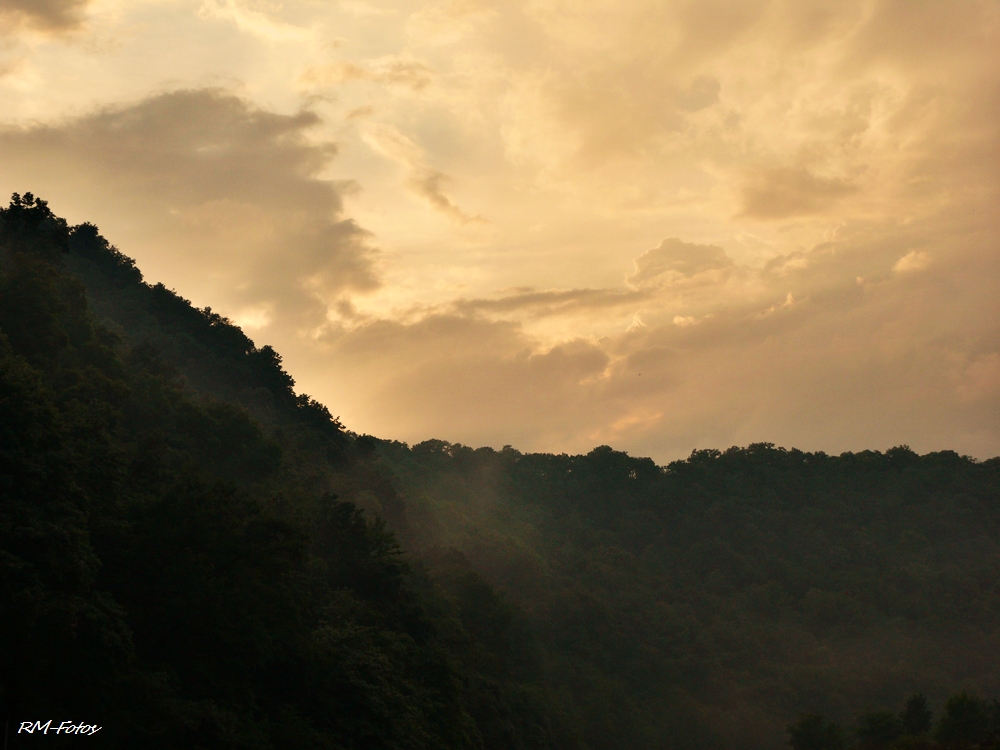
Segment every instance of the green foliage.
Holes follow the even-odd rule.
[[[177,367],[162,359],[163,341],[124,342],[93,320],[82,285],[61,267],[69,251],[95,258],[120,290],[141,282],[133,266],[87,226],[66,230],[41,203],[28,196],[0,212],[0,582],[0,703],[5,717],[82,716],[104,726],[101,747],[404,748],[477,747],[480,734],[462,702],[462,682],[423,607],[396,543],[381,520],[372,520],[351,503],[323,497],[263,426],[239,406],[192,392]],[[274,351],[257,348],[218,316],[180,304],[177,297],[143,286],[151,315],[173,304],[165,323],[248,360],[247,371],[287,395],[283,426],[320,441],[343,441],[341,429],[321,406],[295,395]],[[24,735],[11,737],[11,747],[23,746]]]
[[[991,726],[989,706],[986,701],[973,694],[964,691],[949,698],[945,704],[943,712],[934,730],[935,740],[948,747],[963,748],[973,747],[989,739]]]
[[[904,734],[904,722],[891,711],[881,710],[866,713],[859,718],[858,736],[861,741],[862,746],[872,748],[882,748],[888,746]]]
[[[326,407],[296,390],[280,356],[210,309],[199,310],[164,286],[146,284],[136,266],[88,224],[70,227],[29,193],[0,211],[0,642],[18,647],[0,649],[0,706],[6,716],[84,716],[105,726],[102,748],[460,748],[550,750],[761,748],[797,748],[846,748],[843,726],[870,706],[900,705],[917,685],[939,706],[955,684],[992,695],[1000,690],[1000,460],[979,462],[947,452],[919,456],[905,447],[832,456],[761,445],[699,452],[665,467],[602,446],[583,456],[532,454],[430,441],[413,446],[350,434]],[[948,700],[933,733],[929,698],[911,694],[901,714],[870,710],[857,720],[861,748],[993,747],[1000,736],[1000,706],[964,692]]]
[[[929,732],[932,726],[933,715],[926,697],[921,693],[916,693],[907,699],[901,718],[903,733],[910,736],[919,736]]]
[[[835,723],[826,721],[823,716],[816,714],[806,714],[794,725],[789,727],[790,743],[794,750],[841,750],[847,745],[843,730]]]
[[[602,447],[585,456],[530,455],[430,441],[409,448],[401,443],[377,442],[379,456],[393,469],[409,507],[410,530],[401,533],[406,547],[427,554],[435,548],[454,547],[528,614],[552,682],[565,687],[564,714],[575,716],[590,747],[730,746],[773,747],[791,718],[805,710],[819,710],[843,726],[867,706],[904,701],[906,685],[926,685],[942,700],[951,685],[970,681],[986,690],[1000,690],[999,675],[1000,507],[995,503],[1000,461],[977,462],[948,452],[919,456],[907,449],[828,456],[759,445],[722,451],[700,451],[665,468]],[[911,735],[927,731],[917,710],[905,719]],[[880,744],[899,730],[895,717],[880,728]]]
[[[131,258],[127,257],[100,235],[97,227],[89,222],[70,228],[67,249],[72,254],[90,261],[98,267],[106,279],[119,287],[137,284],[143,281],[142,274]]]
[[[0,223],[0,252],[7,253],[17,252],[28,253],[49,262],[58,262],[61,254],[67,251],[69,229],[66,220],[55,216],[48,206],[47,202],[36,198],[29,192],[22,197],[18,193],[13,194],[8,208],[3,210],[3,219]]]

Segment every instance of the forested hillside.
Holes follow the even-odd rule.
[[[103,726],[101,734],[86,738],[9,734],[10,748],[83,742],[115,748],[467,748],[495,746],[494,735],[542,748],[553,739],[543,702],[513,675],[512,658],[466,625],[463,603],[471,595],[479,616],[501,624],[507,605],[471,571],[435,579],[404,557],[385,523],[332,493],[382,495],[389,510],[396,499],[387,480],[368,470],[356,444],[322,406],[295,393],[273,350],[255,348],[238,330],[210,312],[196,310],[162,287],[144,286],[133,264],[108,246],[90,226],[69,228],[41,202],[18,198],[0,216],[0,494],[0,587],[0,695],[5,721],[70,719]],[[110,330],[91,314],[84,285],[65,269],[84,265],[115,292],[127,329]],[[254,403],[254,415],[239,404],[242,397]]]
[[[524,608],[549,660],[550,678],[570,691],[590,739],[605,747],[780,747],[786,725],[801,712],[817,712],[836,719],[852,738],[857,716],[879,709],[898,709],[913,692],[924,691],[938,707],[959,687],[997,696],[1000,684],[1000,460],[977,463],[949,452],[919,456],[905,448],[832,457],[759,445],[725,451],[705,450],[663,468],[601,446],[586,456],[527,455],[430,441],[413,447],[381,442],[380,451],[403,487],[414,532],[406,539],[417,555],[453,548]]]
[[[0,210],[0,700],[10,748],[78,744],[114,748],[451,748],[575,750],[725,748],[951,747],[1000,746],[1000,572],[1000,459],[979,462],[948,452],[919,456],[906,448],[830,456],[759,445],[724,451],[703,450],[665,467],[601,446],[585,456],[530,454],[428,441],[414,446],[352,433],[310,396],[298,394],[277,353],[210,310],[198,310],[170,290],[144,282],[139,269],[88,224],[70,227],[30,194]],[[50,718],[100,724],[101,734],[87,738],[16,734],[19,721]]]

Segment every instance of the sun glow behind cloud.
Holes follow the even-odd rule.
[[[586,450],[600,441],[665,460],[700,446],[766,441],[832,451],[908,443],[920,450],[951,448],[981,456],[1000,453],[1000,326],[997,322],[1000,74],[1000,12],[994,2],[723,0],[655,4],[575,0],[314,3],[235,0],[12,3],[0,15],[0,188],[39,193],[72,221],[92,220],[153,278],[242,322],[259,342],[277,346],[299,382],[358,430],[412,441],[430,437],[541,450]]]

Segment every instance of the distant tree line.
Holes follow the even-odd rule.
[[[562,687],[591,747],[783,747],[787,725],[809,709],[844,727],[845,746],[856,744],[851,718],[871,707],[904,700],[908,685],[927,685],[929,699],[943,703],[956,684],[993,696],[1000,688],[1000,460],[978,461],[947,451],[920,456],[905,447],[832,456],[757,444],[742,448],[694,451],[688,459],[661,466],[602,446],[582,456],[532,454],[430,441],[413,446],[380,440],[379,457],[391,467],[407,505],[409,531],[401,536],[405,546],[419,556],[438,547],[454,547],[524,610],[546,656],[549,679]]]
[[[792,750],[844,750],[850,746],[867,750],[888,750],[892,748],[916,750],[970,750],[974,748],[989,750],[1000,747],[1000,702],[994,700],[988,701],[974,694],[964,691],[951,696],[945,703],[941,715],[935,723],[926,697],[920,693],[912,695],[898,714],[888,710],[869,711],[858,718],[856,730],[853,737],[839,725],[818,714],[806,714],[788,729]]]

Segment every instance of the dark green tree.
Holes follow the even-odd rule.
[[[932,724],[932,714],[925,696],[921,693],[917,693],[908,698],[901,716],[904,734],[911,736],[918,736],[930,731]]]
[[[824,717],[818,714],[804,714],[797,723],[788,727],[790,737],[789,742],[793,750],[842,750],[846,745],[846,737],[841,727],[833,722],[826,721]]]
[[[944,711],[938,722],[934,732],[935,739],[942,744],[954,748],[967,748],[982,742],[989,738],[990,723],[989,706],[986,701],[976,695],[964,691],[949,698],[944,707]]]
[[[904,731],[903,721],[892,712],[887,710],[867,712],[859,718],[858,736],[863,747],[870,748],[879,748],[887,746],[903,735]]]

